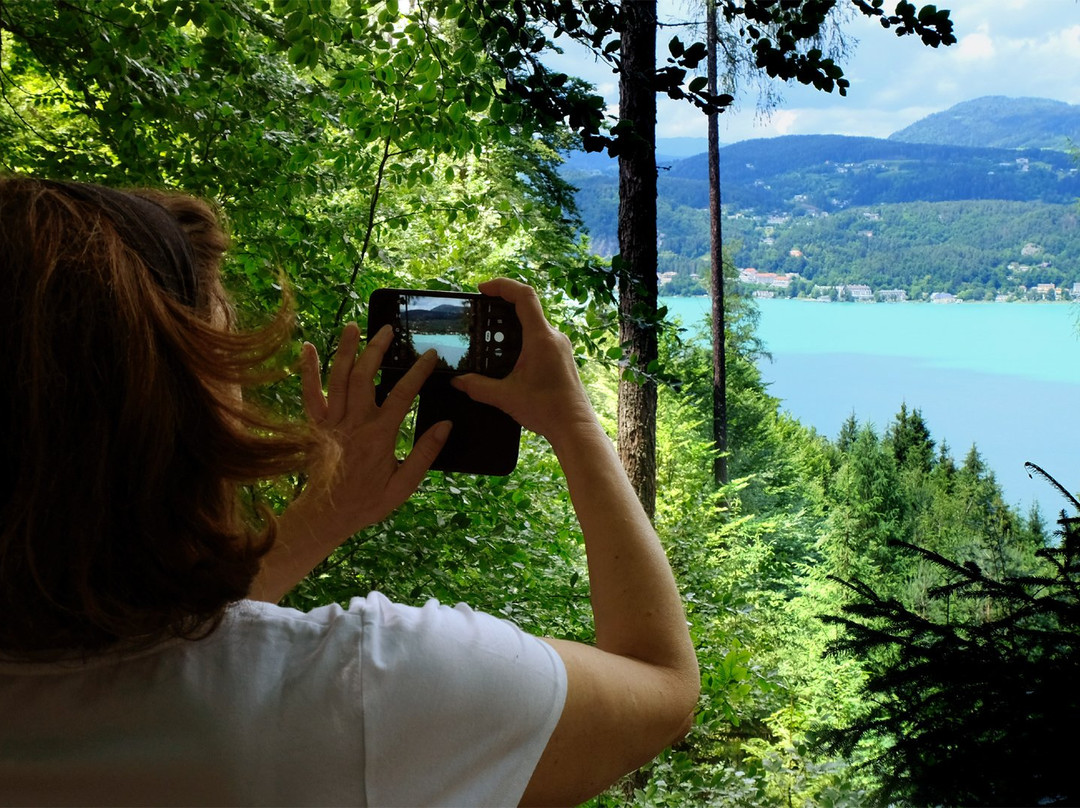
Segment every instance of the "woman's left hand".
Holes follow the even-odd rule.
[[[300,357],[304,407],[315,428],[325,431],[341,452],[329,473],[310,479],[305,490],[278,519],[278,541],[265,559],[251,597],[275,602],[342,542],[361,529],[384,519],[414,493],[445,443],[451,427],[450,421],[438,422],[416,439],[412,450],[404,460],[398,461],[395,451],[400,426],[437,361],[433,350],[423,354],[395,385],[380,406],[376,401],[375,378],[383,357],[394,336],[390,326],[383,327],[357,356],[361,334],[356,324],[346,325],[329,371],[327,391],[324,396],[317,350],[307,342]]]
[[[375,377],[383,357],[393,338],[392,327],[384,326],[356,358],[361,333],[354,323],[344,329],[329,374],[327,395],[323,395],[318,355],[313,345],[305,342],[301,363],[304,405],[308,416],[317,427],[328,432],[341,449],[342,455],[333,478],[313,485],[324,488],[343,531],[342,539],[385,518],[415,492],[446,440],[451,426],[449,421],[438,422],[418,438],[408,456],[399,462],[394,452],[400,427],[421,387],[436,366],[437,359],[434,350],[422,355],[390,392],[381,406],[375,402]]]

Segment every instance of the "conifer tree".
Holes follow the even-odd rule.
[[[840,582],[858,597],[837,616],[822,616],[844,630],[828,651],[832,656],[856,656],[870,671],[864,689],[865,710],[859,719],[843,728],[821,733],[829,750],[849,757],[857,747],[873,749],[870,765],[882,779],[878,800],[883,804],[1016,806],[1021,805],[1074,805],[1080,798],[1080,782],[1075,777],[1074,740],[1080,714],[1080,545],[1080,518],[1061,516],[1057,545],[1040,548],[1035,571],[994,577],[973,560],[959,561],[905,542],[892,542],[941,570],[946,580],[927,594],[946,606],[943,619],[930,620],[858,580]],[[1052,480],[1078,511],[1080,504]]]
[[[905,401],[885,436],[891,445],[897,464],[900,468],[911,467],[923,473],[930,472],[934,457],[934,442],[918,407],[909,412]]]

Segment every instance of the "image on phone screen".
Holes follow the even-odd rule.
[[[476,330],[474,321],[476,317],[473,301],[423,295],[401,295],[399,299],[399,314],[403,328],[403,336],[417,356],[434,347],[438,357],[440,369],[458,371],[466,370],[473,366],[473,357],[469,356],[472,345],[471,336]]]

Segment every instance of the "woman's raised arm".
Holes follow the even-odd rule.
[[[524,332],[522,354],[513,372],[501,381],[473,375],[458,378],[454,384],[474,398],[504,409],[524,426],[548,438],[561,463],[586,544],[596,636],[596,646],[549,639],[568,669],[568,694],[563,713],[522,799],[522,805],[576,804],[600,792],[621,776],[645,763],[688,730],[699,692],[699,671],[681,599],[663,549],[626,476],[616,452],[593,411],[578,376],[569,340],[546,322],[539,302],[532,288],[505,278],[481,285],[481,291],[513,301]]]

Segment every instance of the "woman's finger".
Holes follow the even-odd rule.
[[[446,420],[435,423],[418,438],[408,456],[403,460],[386,486],[386,499],[391,502],[404,502],[417,488],[447,441],[452,425],[450,421]]]
[[[343,418],[347,408],[348,386],[360,340],[360,332],[356,323],[349,323],[343,330],[341,338],[333,359],[328,380],[327,411],[327,420],[332,424],[336,424]]]
[[[302,347],[300,366],[303,405],[308,418],[316,424],[321,424],[327,417],[327,403],[323,391],[317,350],[311,343],[305,342]]]
[[[471,373],[453,377],[450,382],[451,386],[463,392],[475,401],[496,406],[499,399],[499,391],[506,386],[505,380],[488,377],[477,373]]]
[[[523,334],[527,337],[532,333],[539,333],[540,329],[548,325],[538,297],[534,289],[526,284],[507,278],[496,278],[480,284],[478,288],[485,294],[501,298],[515,305],[515,312],[522,326]]]
[[[433,349],[429,349],[417,359],[413,365],[397,383],[392,388],[380,408],[396,424],[400,424],[411,407],[421,388],[434,369],[437,363],[437,352]]]
[[[373,383],[385,355],[393,339],[393,328],[389,325],[385,325],[368,340],[367,344],[355,362],[350,380],[351,389],[349,395],[369,393],[374,390]]]

